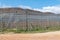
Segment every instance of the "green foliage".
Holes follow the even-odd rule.
[[[60,26],[55,25],[57,26],[48,26],[44,27],[40,26],[35,25],[37,26],[32,26],[32,28],[24,29],[15,28],[13,29],[9,29],[6,27],[4,27],[0,28],[0,32],[4,33],[8,32],[19,33],[31,33],[42,32],[55,31],[60,30]]]

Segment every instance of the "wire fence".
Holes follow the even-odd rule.
[[[28,14],[28,12],[25,12],[24,14],[21,14],[21,13],[0,13],[0,30],[3,30],[3,31],[7,29],[23,29],[23,30],[28,30],[29,31],[34,29],[44,29],[44,28],[47,28],[48,29],[49,27],[57,27],[57,26],[60,27],[60,16],[57,15],[42,15],[41,13],[40,15],[35,15],[35,14]],[[4,29],[4,30],[3,29]]]

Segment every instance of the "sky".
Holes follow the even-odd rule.
[[[29,9],[40,11],[45,12],[51,12],[56,13],[60,13],[60,0],[0,0],[0,8],[15,7],[19,7]]]

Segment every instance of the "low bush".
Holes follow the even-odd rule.
[[[25,30],[23,29],[18,29],[16,28],[12,29],[4,28],[0,29],[0,34],[1,32],[4,33],[8,32],[19,33],[32,33],[39,32],[43,32],[54,31],[60,30],[60,26],[49,26],[45,27],[37,26],[36,27],[32,27],[32,29],[29,29],[29,28]]]

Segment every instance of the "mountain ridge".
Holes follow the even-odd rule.
[[[41,13],[50,14],[54,14],[56,13],[48,12],[44,12],[33,10],[29,9],[17,8],[0,8],[0,13],[15,13],[26,12],[30,12]]]

